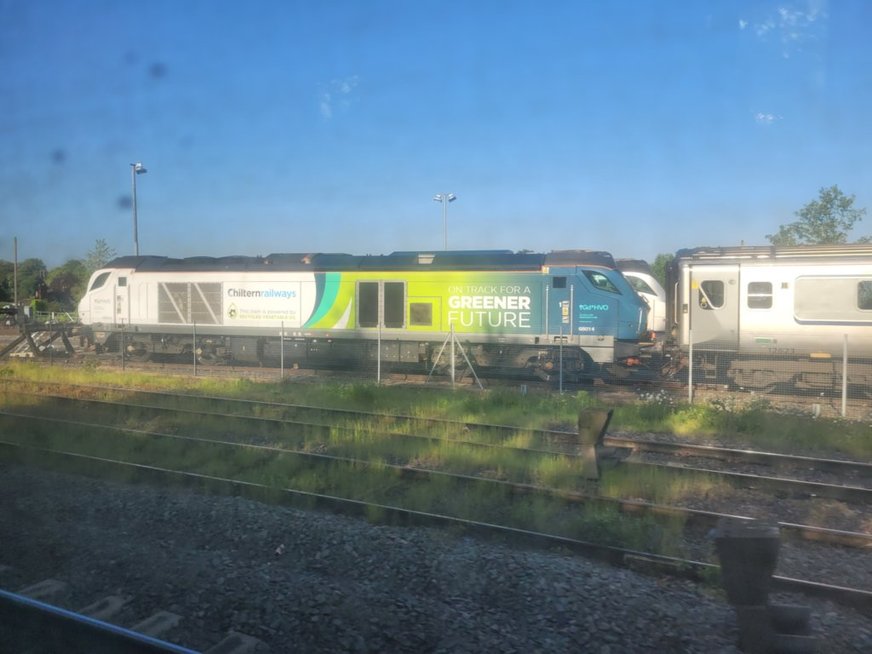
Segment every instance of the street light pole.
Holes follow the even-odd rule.
[[[138,227],[137,206],[136,177],[137,175],[146,173],[147,171],[141,162],[130,163],[131,169],[132,195],[133,229],[133,235],[135,250],[135,255],[139,257]]]
[[[447,225],[447,207],[448,203],[455,201],[457,196],[452,193],[441,193],[434,196],[433,200],[441,203],[442,205],[443,222],[444,242],[444,249],[448,250]]]

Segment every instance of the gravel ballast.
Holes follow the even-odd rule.
[[[718,591],[685,582],[650,577],[559,553],[527,550],[434,529],[375,526],[361,519],[268,505],[241,498],[206,495],[187,490],[121,484],[0,463],[0,567],[0,586],[13,590],[51,577],[68,583],[69,593],[59,603],[74,610],[112,593],[132,598],[115,622],[129,626],[161,609],[182,615],[182,624],[166,638],[193,649],[206,649],[234,630],[260,639],[273,652],[592,652],[603,654],[626,652],[737,652],[735,613]],[[811,606],[814,634],[827,652],[872,652],[872,619],[846,608],[808,598],[779,598]]]

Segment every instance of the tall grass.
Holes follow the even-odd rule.
[[[389,387],[365,383],[331,383],[259,382],[242,379],[172,377],[157,373],[104,371],[98,368],[47,367],[25,363],[12,363],[0,370],[0,388],[3,378],[139,388],[248,399],[427,418],[435,417],[466,422],[510,425],[519,428],[575,431],[578,412],[591,408],[615,408],[610,430],[618,431],[671,433],[692,441],[716,440],[738,447],[747,447],[792,453],[839,454],[862,460],[872,460],[872,424],[819,418],[776,410],[764,399],[754,396],[732,400],[714,400],[690,405],[673,399],[664,393],[642,395],[636,400],[609,407],[594,394],[582,391],[574,394],[536,393],[523,394],[513,389],[501,389],[483,392],[427,388]],[[517,431],[511,444],[520,447],[540,447],[533,433]],[[292,408],[257,408],[266,417],[293,419]],[[470,428],[462,437],[488,442],[494,435]],[[387,419],[368,421],[369,428],[395,429]],[[416,432],[424,433],[423,425],[415,425]],[[180,400],[184,407],[190,400]]]

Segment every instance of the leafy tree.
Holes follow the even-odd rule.
[[[95,271],[102,267],[112,259],[116,257],[116,251],[108,245],[104,239],[97,239],[94,248],[88,252],[84,264],[88,276]]]
[[[47,289],[45,283],[45,279],[47,270],[43,260],[36,258],[29,258],[18,264],[18,299],[21,301],[26,298],[43,297]]]
[[[674,254],[662,253],[656,256],[655,260],[651,266],[653,276],[660,282],[661,286],[666,287],[666,270],[669,264],[674,258]]]
[[[77,300],[82,296],[90,274],[81,260],[71,259],[59,267],[49,271],[46,281],[48,288],[49,299],[58,305],[60,309],[70,309],[74,308]]]
[[[5,302],[10,302],[14,300],[14,264],[11,262],[0,260],[0,301]]]
[[[854,208],[855,195],[847,196],[834,184],[828,188],[820,188],[819,198],[808,203],[795,214],[800,220],[779,227],[779,232],[765,236],[774,245],[833,244],[843,244],[848,242],[848,234],[857,222],[861,221],[866,212],[865,208]],[[861,243],[872,241],[869,236],[856,240]]]

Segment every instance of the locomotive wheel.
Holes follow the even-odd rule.
[[[214,347],[210,345],[202,345],[196,350],[197,362],[204,365],[215,365],[219,363],[220,359]]]
[[[133,341],[125,344],[125,356],[134,361],[147,361],[150,357],[151,352],[150,352],[146,343],[142,341]]]

